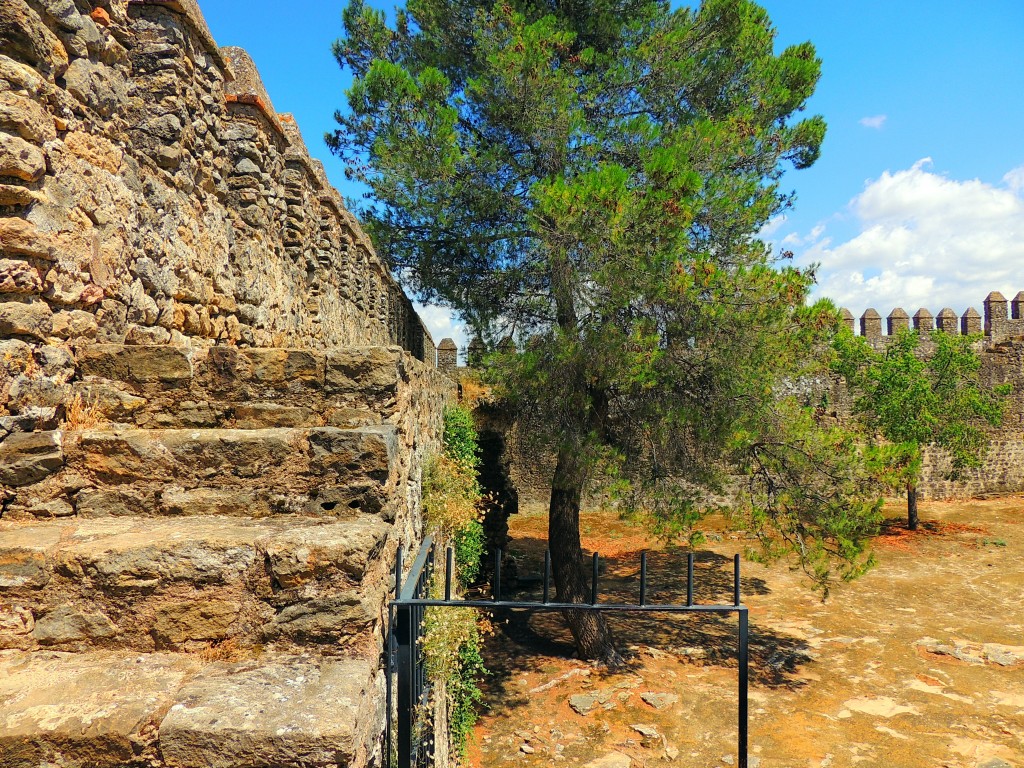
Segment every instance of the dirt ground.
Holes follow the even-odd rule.
[[[750,764],[762,768],[845,768],[849,766],[885,766],[895,768],[1024,768],[1024,497],[997,500],[922,504],[923,529],[911,534],[902,525],[899,505],[886,511],[894,517],[874,546],[880,564],[860,580],[838,587],[824,604],[798,570],[744,562],[742,586],[751,621]],[[618,643],[632,653],[628,667],[612,675],[574,658],[559,616],[535,613],[530,619],[497,615],[487,649],[486,709],[471,739],[469,762],[471,766],[540,766],[554,763],[595,768],[735,765],[737,700],[736,619],[690,615],[654,616],[620,615],[612,619]],[[612,513],[590,513],[582,521],[584,547],[603,554],[602,600],[636,600],[640,550],[649,549],[650,602],[684,602],[686,550],[664,547]],[[745,535],[720,528],[696,555],[696,602],[730,601],[732,556],[750,544]],[[517,515],[510,523],[521,574],[540,573],[547,530],[544,513]]]

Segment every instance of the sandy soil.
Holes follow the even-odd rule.
[[[923,530],[911,534],[901,526],[898,505],[887,511],[895,518],[875,544],[879,566],[854,583],[840,586],[824,604],[800,574],[784,565],[744,564],[742,586],[751,621],[750,764],[762,768],[844,768],[848,766],[890,766],[894,768],[1024,768],[1024,497],[996,500],[922,505]],[[558,615],[535,614],[530,618],[494,615],[495,632],[488,642],[487,708],[473,736],[469,764],[476,766],[564,764],[607,768],[734,765],[736,748],[736,620],[696,616],[614,616],[617,642],[632,653],[628,668],[611,674],[575,659]],[[650,601],[677,602],[685,599],[685,549],[665,548],[611,513],[590,513],[583,517],[584,547],[603,554],[602,599],[635,599],[640,550],[649,549]],[[726,602],[730,596],[732,556],[750,544],[743,533],[729,532],[721,525],[696,555],[697,602]],[[545,515],[532,512],[510,521],[521,573],[539,573],[546,534]]]

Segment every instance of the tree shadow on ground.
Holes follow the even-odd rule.
[[[617,646],[626,656],[625,672],[639,668],[638,650],[650,647],[697,664],[738,669],[738,623],[735,614],[687,613],[651,613],[615,611],[606,613]],[[506,684],[516,674],[537,669],[544,657],[575,658],[572,639],[560,612],[522,609],[497,609],[491,614],[495,632],[484,648],[490,676],[484,685],[488,695],[514,706],[513,697],[523,695]],[[805,641],[760,626],[752,620],[749,639],[751,685],[794,690],[807,684],[797,676],[798,668],[812,659]],[[649,552],[647,559],[647,604],[685,604],[687,600],[687,550],[671,547],[663,551]],[[733,599],[733,559],[708,550],[694,553],[694,604],[731,604]],[[599,603],[636,603],[639,599],[640,551],[600,559]],[[503,589],[502,599],[540,602],[542,598],[542,577],[529,574],[542,574],[545,539],[521,538],[515,541],[519,579],[516,589]],[[741,596],[771,594],[763,579],[741,575]]]

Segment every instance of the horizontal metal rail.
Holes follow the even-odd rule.
[[[393,628],[398,641],[389,643],[389,648],[397,648],[398,702],[398,768],[418,768],[419,751],[413,746],[414,708],[426,686],[422,661],[417,647],[424,610],[429,607],[486,610],[502,609],[538,612],[563,612],[567,611],[683,614],[691,613],[738,614],[738,709],[737,768],[748,768],[749,609],[741,603],[740,559],[738,554],[733,559],[733,603],[702,604],[694,602],[694,554],[687,554],[686,604],[660,604],[648,602],[647,552],[641,553],[640,566],[639,603],[601,602],[599,598],[599,555],[593,554],[590,603],[550,601],[552,569],[550,551],[545,552],[542,602],[501,599],[501,551],[496,552],[491,599],[465,599],[452,597],[454,563],[452,547],[447,548],[445,562],[444,599],[426,597],[434,559],[434,542],[428,537],[423,544],[406,581],[402,587],[402,551],[398,552],[396,566],[396,593],[400,596],[390,603],[397,617]]]

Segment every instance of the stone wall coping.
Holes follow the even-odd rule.
[[[213,58],[225,75],[225,80],[229,82],[234,79],[234,73],[215,41],[196,0],[128,0],[129,6],[161,6],[182,15],[193,28],[203,44],[205,49]]]
[[[219,51],[232,67],[234,79],[225,86],[225,100],[229,103],[240,103],[255,106],[264,116],[279,135],[288,138],[287,134],[280,121],[260,76],[258,69],[251,57],[245,49],[237,46],[222,46]]]

